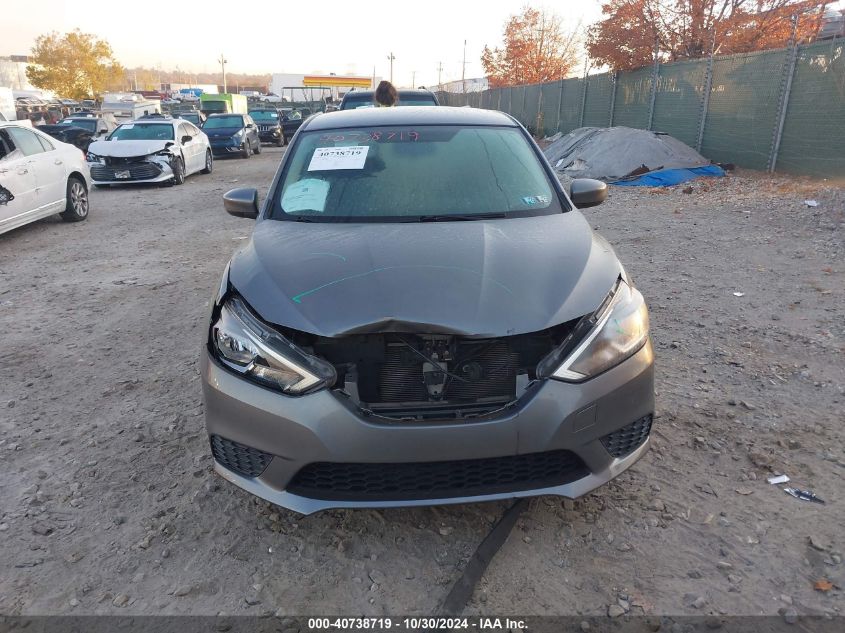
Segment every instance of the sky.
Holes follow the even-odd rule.
[[[460,79],[464,43],[466,39],[466,78],[484,76],[479,57],[485,45],[501,45],[504,26],[509,17],[520,12],[526,0],[321,0],[295,3],[278,1],[248,0],[242,4],[229,1],[207,0],[200,4],[148,2],[116,2],[88,5],[77,0],[40,0],[36,10],[2,10],[3,21],[0,56],[29,54],[37,36],[52,31],[67,32],[77,28],[109,41],[119,62],[128,67],[142,66],[190,72],[215,72],[221,67],[216,60],[223,54],[227,60],[227,72],[258,73],[327,73],[373,75],[390,78],[389,54],[394,54],[393,75],[396,85],[435,85],[438,81],[438,65],[443,63],[442,81]],[[587,25],[602,17],[600,0],[569,0],[531,4],[538,8],[548,7],[562,18],[564,30]]]

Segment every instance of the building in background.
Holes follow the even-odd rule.
[[[489,88],[489,82],[486,76],[481,78],[470,78],[463,80],[457,80],[441,84],[438,88],[441,91],[453,93],[474,92],[481,92]]]
[[[271,76],[270,92],[291,102],[316,101],[329,97],[334,100],[340,99],[344,93],[352,89],[371,89],[382,79],[378,77],[369,77],[331,74],[326,75],[279,73]]]
[[[8,87],[16,91],[36,91],[37,89],[29,83],[26,74],[26,68],[28,64],[28,56],[22,55],[12,55],[8,56],[0,57],[0,86]]]

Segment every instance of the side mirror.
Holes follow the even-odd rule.
[[[182,135],[181,141],[183,144],[187,143],[191,141],[193,137],[189,135],[184,135],[183,137]]]
[[[223,197],[225,211],[233,216],[253,219],[257,218],[259,213],[258,202],[258,193],[256,189],[252,188],[236,188],[225,193]]]
[[[256,126],[252,123],[248,123],[245,127],[251,129],[255,127]]]
[[[581,178],[572,180],[570,187],[570,197],[575,207],[581,209],[599,205],[607,199],[608,188],[606,183],[595,179]]]

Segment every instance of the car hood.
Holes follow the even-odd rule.
[[[203,129],[206,135],[210,138],[230,137],[245,128],[239,127],[228,127],[224,128]]]
[[[116,157],[116,158],[125,157],[143,156],[152,154],[173,145],[175,141],[169,140],[118,140],[108,141],[103,140],[93,142],[89,147],[89,152],[99,156]]]
[[[271,220],[259,221],[250,241],[232,257],[229,281],[262,318],[273,324],[327,337],[391,331],[453,334],[480,338],[499,337],[543,330],[594,311],[604,299],[620,273],[620,265],[609,243],[594,233],[580,212],[488,221],[384,224],[303,223]]]

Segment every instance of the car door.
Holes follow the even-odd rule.
[[[177,132],[179,141],[182,146],[182,151],[185,158],[186,175],[196,172],[200,168],[198,165],[198,143],[187,122],[179,123]],[[183,142],[184,137],[190,137],[191,141]]]
[[[192,144],[195,144],[197,159],[197,169],[200,170],[205,168],[205,161],[206,151],[210,149],[207,138],[203,132],[195,125],[190,122],[186,123],[186,124],[193,139]]]
[[[9,228],[11,224],[18,225],[12,218],[18,218],[36,208],[36,188],[34,170],[30,169],[26,155],[17,148],[8,131],[11,128],[0,128],[0,233]]]
[[[28,165],[35,175],[36,195],[36,203],[38,208],[45,208],[49,206],[57,206],[65,201],[66,193],[66,183],[64,161],[52,142],[31,130],[12,126],[8,131],[16,145],[26,156]]]

